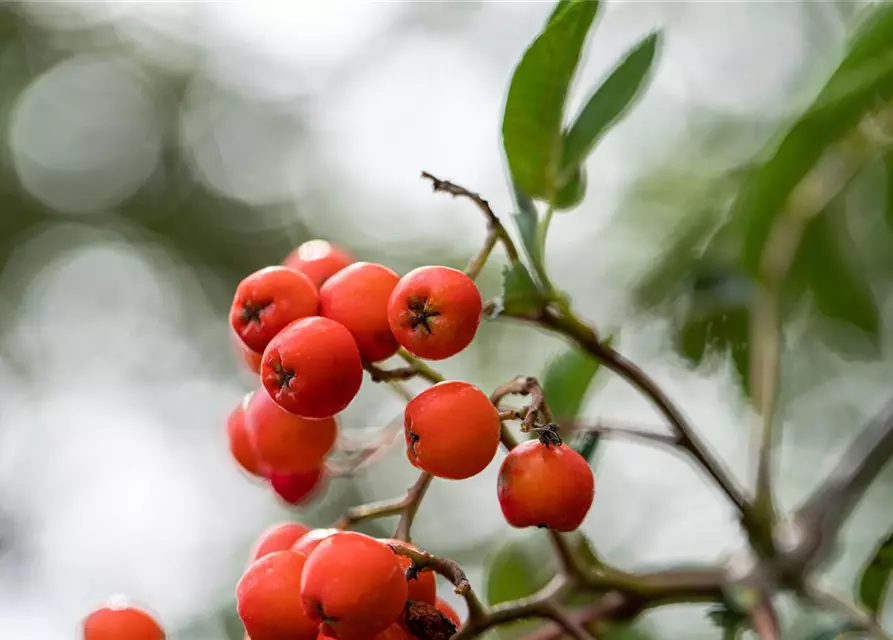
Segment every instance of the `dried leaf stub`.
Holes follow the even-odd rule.
[[[458,630],[454,623],[435,607],[426,603],[409,601],[406,606],[404,617],[406,625],[411,634],[419,640],[449,640]]]

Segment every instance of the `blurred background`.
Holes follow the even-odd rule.
[[[480,192],[506,220],[511,208],[499,137],[503,101],[513,67],[554,6],[551,2],[401,2],[283,0],[279,2],[5,2],[0,9],[0,637],[13,640],[75,639],[80,618],[118,592],[156,612],[175,640],[242,639],[233,592],[255,537],[271,524],[290,519],[325,527],[350,505],[402,493],[416,476],[399,447],[357,477],[334,481],[318,504],[289,511],[237,469],[227,450],[224,421],[231,408],[256,384],[231,351],[225,315],[237,280],[310,238],[324,238],[402,273],[429,262],[462,267],[484,239],[484,221],[471,204],[432,193],[422,169]],[[601,327],[622,329],[619,348],[661,382],[743,483],[752,483],[754,437],[743,377],[747,350],[747,291],[714,238],[744,170],[812,99],[840,59],[846,37],[866,5],[859,2],[698,3],[606,2],[586,55],[572,110],[631,44],[658,25],[666,36],[653,81],[630,114],[614,129],[588,161],[589,195],[579,208],[554,220],[549,241],[549,270],[583,315]],[[779,500],[790,509],[823,477],[848,439],[885,402],[893,369],[890,338],[893,233],[885,220],[889,166],[878,160],[861,173],[834,207],[838,253],[804,256],[804,295],[791,307],[783,365]],[[719,560],[744,546],[731,510],[682,458],[627,443],[610,441],[596,456],[597,498],[583,528],[604,558],[630,570],[660,563]],[[522,564],[546,551],[531,535],[507,528],[496,503],[495,479],[501,455],[481,476],[465,482],[436,481],[416,521],[416,544],[459,560],[482,591],[494,561]],[[537,374],[565,345],[531,328],[493,322],[483,326],[473,347],[438,368],[489,390],[518,374]],[[829,570],[829,585],[843,596],[851,592],[856,568],[889,524],[889,473],[862,504],[848,529],[844,553]],[[584,414],[661,426],[659,417],[622,382],[606,374],[587,399]],[[401,405],[386,387],[367,384],[341,420],[345,431],[369,438],[401,416]],[[650,613],[632,633],[653,638],[719,638],[701,606]],[[499,295],[500,254],[479,279],[485,297]],[[785,608],[790,637],[803,637],[815,618]],[[387,521],[366,530],[389,535]]]

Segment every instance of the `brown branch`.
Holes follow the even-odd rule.
[[[405,499],[406,504],[399,521],[395,536],[396,539],[408,542],[410,541],[410,532],[415,516],[428,489],[433,479],[432,475],[426,472],[422,472],[415,484],[409,490]]]
[[[584,421],[573,421],[567,424],[574,433],[591,433],[610,438],[614,437],[645,441],[674,448],[678,448],[681,444],[680,439],[677,435],[657,433],[657,432],[630,425],[610,424],[600,420],[593,423],[588,423]],[[565,425],[559,421],[559,424]]]
[[[387,370],[381,368],[375,364],[367,362],[363,364],[373,382],[388,382],[403,381],[418,377],[422,378],[433,384],[444,381],[442,375],[421,360],[417,358],[401,347],[396,354],[406,362],[408,366]]]
[[[409,531],[414,517],[432,479],[430,474],[423,472],[404,497],[387,499],[366,504],[351,508],[330,527],[337,529],[345,529],[367,520],[400,515],[401,519],[398,525],[398,538],[408,542]]]
[[[475,203],[486,217],[488,234],[484,247],[468,268],[469,275],[475,277],[478,273],[498,240],[503,244],[509,261],[513,264],[519,262],[519,254],[508,232],[493,211],[488,202],[478,194],[452,182],[440,179],[423,170],[422,177],[431,181],[434,192],[448,193],[454,197],[464,197]]]
[[[784,550],[778,564],[783,575],[790,581],[800,581],[809,571],[827,560],[833,552],[842,526],[869,486],[887,465],[893,455],[893,401],[890,401],[876,418],[866,426],[848,448],[834,469],[796,512],[794,523],[794,543],[790,550]]]
[[[521,431],[526,433],[532,431],[536,424],[536,418],[541,415],[544,421],[548,423],[552,423],[552,415],[547,403],[542,389],[537,379],[530,376],[521,376],[498,387],[490,396],[491,401],[498,410],[502,400],[509,395],[531,396],[531,402],[525,407],[517,412],[519,418],[523,415],[523,419]]]

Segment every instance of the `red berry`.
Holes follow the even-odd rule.
[[[499,446],[501,427],[498,412],[485,394],[475,386],[461,381],[448,381],[433,385],[415,397],[406,405],[404,417],[404,429],[407,447],[407,456],[413,465],[435,476],[450,479],[465,479],[480,473],[493,459]]]
[[[303,553],[309,556],[312,551],[324,540],[332,535],[341,532],[337,529],[328,528],[326,529],[314,529],[309,532],[298,540],[292,547],[292,551]]]
[[[363,359],[369,362],[375,362],[389,358],[397,352],[398,344],[390,329],[388,321],[388,300],[400,278],[395,272],[379,264],[358,262],[342,270],[328,280],[320,289],[320,315],[341,323],[353,334]]]
[[[319,468],[325,457],[332,449],[337,439],[338,427],[336,420],[332,417],[317,419],[304,418],[285,411],[262,389],[253,394],[244,411],[245,428],[260,464],[267,474],[271,473],[290,474]]]
[[[277,551],[290,550],[295,543],[303,536],[311,530],[302,524],[297,522],[289,522],[272,526],[261,535],[255,545],[255,551],[252,559],[256,560],[264,556]]]
[[[393,624],[383,631],[377,634],[363,636],[361,640],[416,640],[413,636],[408,635],[399,625]],[[318,636],[317,640],[341,640],[339,636],[330,635],[321,631]]]
[[[94,611],[86,617],[83,623],[83,640],[164,640],[166,636],[162,628],[148,613],[131,606],[105,606]]]
[[[323,465],[311,470],[289,474],[271,473],[270,478],[270,483],[274,491],[284,502],[296,506],[307,502],[317,495],[325,484],[325,469]]]
[[[436,578],[434,572],[426,569],[420,572],[416,578],[407,580],[408,590],[407,600],[435,605],[436,599]],[[399,555],[397,556],[405,577],[407,568],[412,564],[410,558]],[[409,543],[393,539],[386,539],[382,541],[388,544],[397,544],[411,549],[418,550],[418,548]]]
[[[274,552],[260,558],[251,565],[236,586],[237,612],[251,640],[316,640],[319,625],[308,618],[301,604],[300,587],[306,560],[305,555],[288,550]]]
[[[565,444],[546,444],[539,440],[529,440],[510,451],[502,463],[498,478],[498,498],[506,520],[512,527],[521,528],[535,526],[568,533],[578,528],[587,514],[592,504],[594,495],[594,478],[591,468],[584,458]]]
[[[305,242],[292,251],[283,261],[283,265],[302,271],[319,288],[326,280],[342,269],[353,263],[354,259],[352,255],[344,249],[323,240],[316,239]]]
[[[345,640],[358,640],[381,632],[399,620],[404,610],[408,592],[407,583],[397,557],[387,545],[371,537],[355,532],[339,532],[328,537],[313,550],[308,558],[301,586],[301,594],[307,615],[320,624],[320,631]]]
[[[262,353],[251,350],[243,343],[239,336],[230,330],[231,340],[235,351],[240,361],[247,369],[253,373],[259,373],[262,356]]]
[[[459,615],[450,604],[441,598],[437,598],[436,603],[436,608],[451,621],[455,624],[457,628],[461,627],[461,619]]]
[[[233,457],[242,469],[255,476],[263,476],[258,458],[247,432],[245,422],[245,410],[251,398],[251,394],[247,394],[239,403],[230,414],[227,420],[227,432],[230,451]]]
[[[388,318],[391,330],[399,343],[415,356],[431,360],[445,359],[460,352],[470,344],[479,326],[482,309],[482,298],[474,281],[461,271],[444,266],[429,266],[415,269],[401,278],[390,297],[388,307]]]
[[[318,292],[312,282],[301,272],[281,266],[273,266],[256,271],[242,280],[236,290],[230,312],[230,324],[249,350],[261,353],[273,337],[289,324],[298,319],[315,315],[318,309]]]
[[[362,361],[354,338],[343,325],[327,318],[315,317],[297,321],[287,327],[271,341],[264,353],[261,372],[263,385],[276,403],[288,412],[305,417],[321,419],[333,416],[347,407],[360,390],[363,374]]]

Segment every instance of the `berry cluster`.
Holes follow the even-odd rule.
[[[476,334],[483,311],[483,300],[472,276],[445,266],[423,266],[401,276],[384,265],[355,261],[347,251],[317,239],[299,246],[279,265],[265,267],[245,277],[236,288],[229,314],[233,340],[249,369],[259,376],[259,386],[240,400],[226,420],[230,454],[244,471],[265,481],[283,501],[296,506],[318,495],[330,473],[327,464],[339,438],[338,416],[359,393],[365,369],[373,381],[406,378],[425,370],[433,384],[406,403],[403,422],[407,458],[422,474],[422,488],[433,477],[459,481],[478,475],[493,461],[502,441],[510,449],[499,470],[497,494],[506,522],[513,527],[538,527],[566,533],[579,527],[594,501],[594,479],[587,460],[561,441],[556,425],[535,423],[537,416],[549,417],[543,405],[500,413],[498,400],[468,382],[442,379],[421,361],[446,359],[467,348]],[[437,593],[433,568],[419,564],[418,558],[434,558],[408,543],[409,525],[397,532],[401,540],[376,538],[345,530],[350,520],[331,529],[310,529],[296,522],[275,527],[262,537],[236,589],[237,607],[248,640],[428,640],[431,626],[454,633],[462,622]],[[103,608],[85,621],[85,640],[159,640],[165,635],[148,614],[132,608]],[[540,437],[515,446],[506,440],[503,420],[519,419]],[[398,354],[411,365],[401,371],[384,371],[375,364]],[[400,503],[404,515],[415,508]],[[527,395],[529,388],[512,392]]]

